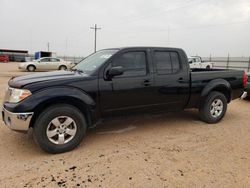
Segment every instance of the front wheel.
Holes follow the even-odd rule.
[[[211,92],[202,103],[199,110],[200,119],[206,122],[211,124],[219,122],[224,116],[226,112],[227,108],[227,100],[224,94],[219,92],[213,91],[215,92]]]
[[[30,72],[34,72],[36,69],[37,68],[33,65],[29,65],[27,68],[28,71]]]
[[[86,132],[87,126],[84,115],[78,109],[73,106],[65,104],[61,104],[59,105],[55,105],[50,107],[40,114],[36,122],[35,122],[33,134],[35,139],[41,148],[45,151],[49,153],[61,153],[66,152],[72,150],[79,145],[84,137]]]

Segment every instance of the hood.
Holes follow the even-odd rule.
[[[31,84],[48,81],[63,80],[73,79],[74,78],[86,76],[86,75],[71,71],[54,71],[52,72],[36,73],[23,76],[14,77],[9,80],[9,86],[15,88],[21,88],[29,84]]]
[[[34,64],[36,62],[22,62],[17,64],[20,66],[21,64],[21,66],[30,64]]]

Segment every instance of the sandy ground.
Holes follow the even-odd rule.
[[[154,115],[145,115],[116,119],[107,122],[89,131],[87,136],[83,143],[75,150],[67,153],[56,155],[51,155],[44,152],[34,143],[31,133],[27,134],[16,133],[7,129],[1,121],[0,126],[0,187],[121,187],[199,187],[250,187],[250,101],[236,100],[230,104],[225,119],[216,125],[209,125],[199,121],[197,111],[192,109],[181,113],[170,113]],[[2,100],[6,84],[10,76],[24,74],[17,71],[16,64],[0,64],[0,100]]]

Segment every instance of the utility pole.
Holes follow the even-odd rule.
[[[168,45],[170,48],[170,27],[168,25]]]
[[[48,41],[47,46],[47,50],[49,53],[50,49],[50,43]]]
[[[100,30],[102,28],[98,28],[96,23],[95,26],[96,27],[92,27],[89,29],[94,29],[95,30],[95,34],[94,47],[94,52],[96,52],[97,42],[97,30]]]

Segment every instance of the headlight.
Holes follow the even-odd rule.
[[[21,89],[10,88],[11,91],[10,96],[8,102],[13,103],[17,103],[23,100],[32,94],[29,90]]]

